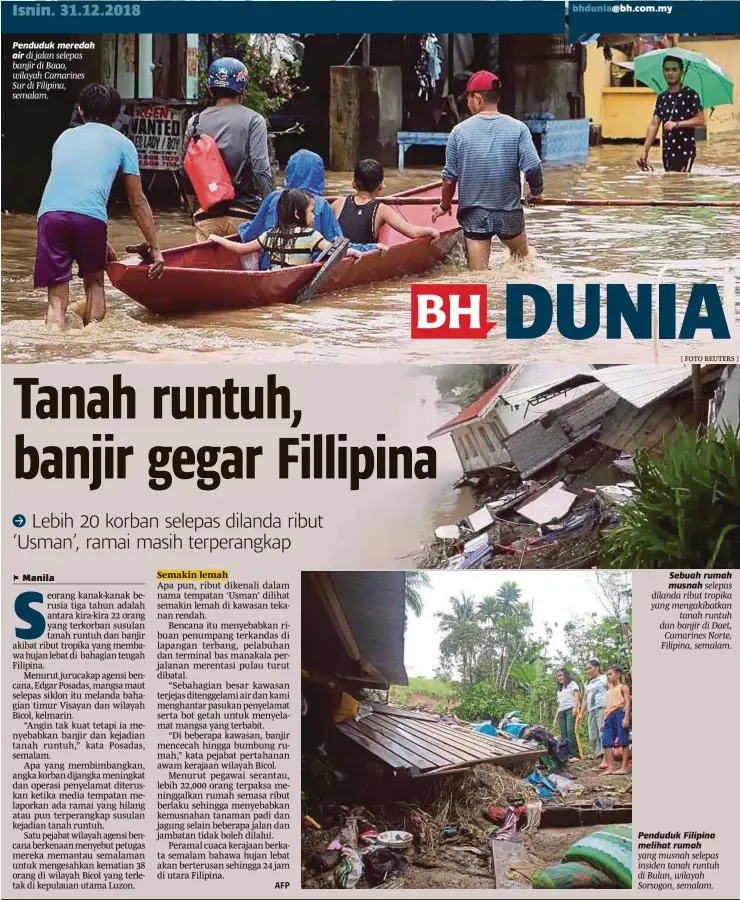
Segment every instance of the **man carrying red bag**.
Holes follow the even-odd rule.
[[[215,104],[190,118],[186,132],[185,170],[190,184],[187,192],[196,196],[197,202],[193,218],[198,242],[207,241],[212,234],[227,236],[235,234],[240,224],[251,221],[259,208],[262,198],[274,189],[270,165],[266,121],[260,114],[242,105],[242,97],[248,82],[247,68],[239,59],[225,57],[214,61],[209,68],[207,85]],[[200,141],[203,134],[212,140]]]

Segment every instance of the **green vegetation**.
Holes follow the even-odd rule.
[[[434,678],[413,678],[407,688],[393,688],[393,701],[407,705],[431,703],[441,710],[450,702],[459,716],[470,721],[497,720],[515,709],[529,723],[551,727],[556,705],[556,671],[562,664],[570,668],[582,688],[585,678],[585,665],[593,657],[599,658],[603,672],[609,664],[617,662],[629,671],[630,652],[619,617],[631,604],[631,583],[629,573],[610,572],[595,574],[597,594],[605,610],[605,615],[593,614],[564,623],[566,654],[550,658],[547,651],[553,629],[548,626],[543,640],[532,636],[531,606],[523,599],[520,585],[512,580],[500,583],[494,594],[479,599],[462,593],[450,598],[449,611],[436,613],[442,638],[440,645],[441,669]]]
[[[501,364],[475,365],[454,364],[445,366],[440,370],[434,370],[436,386],[442,400],[460,405],[461,410],[473,402],[498,381],[508,370],[510,366]]]
[[[432,705],[439,711],[443,711],[447,703],[456,699],[456,688],[448,679],[440,677],[427,678],[423,677],[410,678],[408,686],[393,686],[391,690],[391,702],[400,705],[412,707],[418,705]]]
[[[430,579],[428,574],[423,571],[410,571],[406,573],[405,592],[405,604],[407,612],[410,612],[418,618],[423,613],[423,599],[421,593],[421,589],[430,585]]]
[[[243,61],[247,67],[249,75],[248,84],[243,96],[243,104],[264,116],[278,111],[299,91],[298,82],[301,66],[299,61],[290,62],[282,59],[276,72],[271,72],[272,62],[270,56],[251,43],[249,34],[224,34],[215,36],[214,48],[215,56],[232,56]],[[207,60],[202,57],[201,64],[204,85]],[[208,96],[203,86],[201,99],[206,103]]]
[[[728,568],[740,564],[740,434],[728,430],[723,433],[698,431],[694,433],[681,429],[673,439],[666,442],[663,459],[655,459],[644,451],[635,456],[636,480],[639,490],[632,503],[623,508],[622,525],[604,533],[604,564],[617,568],[666,568],[675,566]]]

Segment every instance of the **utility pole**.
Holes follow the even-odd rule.
[[[691,368],[692,396],[694,417],[697,425],[701,425],[706,424],[707,411],[702,383],[701,372],[701,365],[697,364],[693,364]]]

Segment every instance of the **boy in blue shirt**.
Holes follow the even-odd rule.
[[[122,171],[132,214],[151,251],[150,277],[161,277],[164,265],[152,212],[142,188],[136,149],[131,141],[112,127],[120,112],[121,98],[114,88],[101,84],[90,84],[83,89],[78,99],[78,108],[84,125],[64,131],[53,145],[51,171],[38,212],[38,236],[34,278],[34,287],[47,289],[46,324],[63,325],[68,304],[73,261],[78,263],[78,275],[83,279],[86,297],[84,324],[102,320],[105,315],[104,271],[106,262],[116,260],[115,252],[107,240],[107,204],[111,188],[118,171]]]

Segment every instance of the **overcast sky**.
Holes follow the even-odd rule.
[[[533,636],[545,637],[545,623],[550,625],[554,632],[548,651],[548,657],[565,650],[563,625],[578,616],[595,612],[600,617],[607,613],[599,601],[599,589],[592,571],[508,571],[430,572],[431,587],[423,589],[424,611],[420,619],[410,614],[405,639],[405,664],[409,677],[432,676],[439,665],[439,645],[441,637],[435,612],[450,612],[449,598],[463,592],[480,600],[485,596],[494,594],[498,585],[507,580],[515,580],[522,587],[522,597],[533,609]]]

